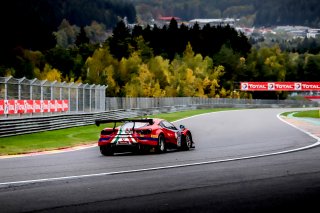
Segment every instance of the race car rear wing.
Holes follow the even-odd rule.
[[[114,123],[116,126],[116,123],[131,122],[135,123],[138,122],[145,123],[149,123],[150,125],[154,123],[153,120],[154,119],[123,119],[111,120],[113,119],[99,120],[100,119],[96,120],[95,121],[96,126],[100,126],[100,124],[107,123]]]

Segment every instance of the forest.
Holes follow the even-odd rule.
[[[133,29],[126,24],[134,20],[135,12],[133,5],[125,1],[92,0],[90,4],[85,4],[86,0],[55,1],[45,0],[29,0],[34,3],[31,8],[21,0],[12,0],[1,5],[13,9],[9,12],[0,6],[2,26],[6,29],[1,35],[0,64],[0,76],[12,76],[18,78],[26,77],[30,79],[37,78],[41,80],[77,82],[108,85],[107,96],[148,97],[181,97],[186,96],[201,97],[278,98],[284,99],[288,96],[286,92],[276,93],[243,93],[239,91],[239,82],[244,81],[320,81],[320,38],[298,39],[287,41],[275,41],[267,46],[262,41],[258,45],[253,41],[229,26],[213,26],[207,25],[201,28],[196,24],[190,27],[183,24],[179,25],[173,18],[169,24],[162,27],[136,25]],[[98,10],[108,11],[107,7],[111,10],[102,16],[98,16]],[[21,22],[14,20],[15,15]],[[80,8],[85,9],[86,12],[81,12]]]
[[[135,8],[130,2],[123,0],[37,0],[8,0],[0,2],[0,24],[1,28],[0,41],[1,46],[0,51],[0,64],[8,63],[12,63],[10,56],[15,53],[14,47],[22,47],[26,49],[43,51],[55,47],[56,43],[56,38],[53,33],[58,30],[64,20],[68,20],[71,24],[80,27],[90,26],[93,21],[100,24],[106,29],[112,29],[120,19],[118,17],[127,17],[129,22],[135,22],[136,14]]]

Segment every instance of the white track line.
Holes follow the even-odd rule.
[[[281,118],[279,113],[277,116],[280,120],[297,129],[303,132],[316,139],[318,141],[313,144],[299,148],[276,152],[264,154],[233,158],[218,160],[193,163],[176,165],[159,167],[150,168],[133,170],[120,171],[114,172],[100,173],[83,175],[71,176],[60,177],[54,178],[38,179],[21,181],[7,182],[0,183],[0,186],[5,187],[7,186],[20,185],[37,183],[46,182],[61,181],[65,180],[85,178],[94,177],[123,174],[143,172],[149,171],[153,171],[166,169],[186,167],[201,165],[218,163],[234,161],[250,159],[278,155],[283,154],[300,151],[308,149],[313,148],[320,145],[320,138],[308,132],[289,123]]]

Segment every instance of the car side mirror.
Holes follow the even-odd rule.
[[[180,125],[180,129],[185,129],[185,126],[184,125]]]

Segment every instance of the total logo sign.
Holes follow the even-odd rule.
[[[275,83],[268,83],[268,90],[275,90]]]
[[[241,90],[244,91],[320,91],[320,82],[241,82]]]
[[[241,90],[248,90],[248,83],[241,83]]]
[[[269,83],[267,82],[243,82],[245,83],[241,83],[241,90],[248,91],[267,91],[269,87]]]
[[[295,90],[301,90],[302,86],[301,83],[295,83],[294,88],[295,86]]]

